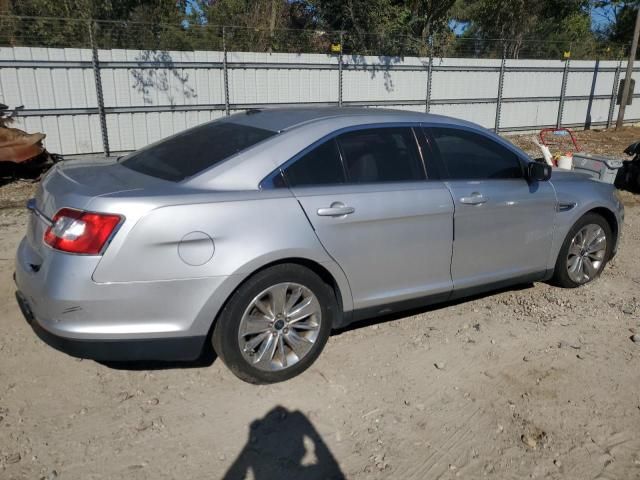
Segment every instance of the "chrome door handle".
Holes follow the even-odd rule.
[[[317,211],[317,216],[327,216],[338,217],[347,215],[355,212],[355,208],[345,205],[339,202],[334,202],[336,203],[332,203],[330,207],[319,208]]]
[[[460,198],[460,202],[464,204],[474,205],[478,205],[486,203],[488,200],[488,198],[477,192],[473,192],[470,197],[462,197]]]

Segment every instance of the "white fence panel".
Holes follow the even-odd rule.
[[[485,103],[475,103],[471,104],[456,104],[450,105],[436,104],[430,109],[431,113],[435,113],[454,117],[477,123],[487,128],[493,128],[495,119],[495,104]]]
[[[227,85],[225,89],[224,52],[209,51],[97,50],[107,133],[111,151],[120,152],[135,149],[195,125],[223,116],[227,107],[231,113],[247,108],[292,104],[351,104],[398,108],[415,111],[426,111],[429,58],[343,55],[342,73],[340,77],[338,55],[282,53],[227,52]],[[25,105],[16,125],[31,132],[41,131],[47,134],[46,145],[50,151],[67,155],[103,152],[99,105],[91,49],[0,47],[0,102],[13,106]],[[559,60],[506,60],[502,93],[499,89],[501,59],[433,58],[430,97],[430,112],[467,119],[488,128],[496,128],[496,112],[500,98],[500,131],[531,130],[556,124],[566,63]],[[606,125],[610,118],[611,100],[617,68],[626,66],[616,61],[599,61],[579,61],[571,60],[567,73],[562,123],[579,128],[590,120],[593,125]],[[626,121],[640,121],[640,97],[626,109]],[[612,119],[616,117],[618,108],[614,105]]]
[[[368,101],[381,102],[389,102],[390,106],[399,105],[392,102],[415,101],[424,102],[427,82],[427,71],[428,59],[416,57],[409,58],[368,56],[352,55],[354,56],[345,56],[345,69],[343,75],[343,102],[364,102]],[[399,70],[406,66],[419,68],[415,70]],[[336,96],[331,100],[336,102]]]

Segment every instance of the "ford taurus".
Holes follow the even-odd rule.
[[[377,109],[298,108],[248,111],[194,127],[118,159],[62,162],[47,173],[30,205],[28,232],[17,249],[16,276],[18,302],[38,335],[54,347],[77,356],[106,361],[131,360],[190,360],[199,357],[207,341],[236,376],[253,383],[279,382],[301,373],[318,357],[332,331],[356,321],[524,282],[551,280],[561,287],[576,287],[596,279],[616,250],[623,220],[623,208],[611,186],[571,172],[556,171],[533,160],[509,142],[475,124],[442,116]]]

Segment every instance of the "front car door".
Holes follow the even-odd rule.
[[[389,311],[385,305],[431,295],[449,296],[452,286],[450,274],[453,204],[448,188],[439,180],[427,180],[419,145],[416,141],[416,131],[410,126],[384,127],[366,127],[337,134],[310,147],[283,167],[284,178],[303,208],[321,243],[344,271],[350,283],[355,309],[369,313]]]
[[[526,161],[516,149],[509,146],[504,140],[464,127],[444,127],[435,125],[425,129],[433,153],[439,157],[447,173],[447,183],[455,204],[454,225],[454,244],[451,271],[455,291],[481,286],[486,286],[506,280],[542,278],[548,261],[551,246],[556,209],[555,191],[549,182],[529,182],[525,176]]]

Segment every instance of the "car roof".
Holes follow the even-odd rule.
[[[215,121],[232,123],[270,130],[279,133],[239,153],[192,178],[186,182],[194,187],[221,190],[254,190],[266,176],[311,145],[336,132],[354,127],[364,127],[371,125],[407,123],[412,124],[437,124],[470,128],[492,138],[513,151],[519,151],[519,149],[497,135],[474,123],[445,116],[400,110],[353,107],[293,107],[258,110],[251,110],[226,117]]]
[[[378,122],[426,122],[456,124],[471,126],[469,122],[444,116],[403,110],[359,107],[276,107],[263,109],[252,109],[245,112],[232,115],[228,117],[227,121],[239,124],[280,132],[311,123],[340,119],[342,125],[350,123],[354,125]]]

